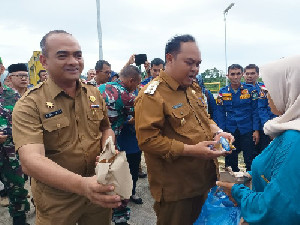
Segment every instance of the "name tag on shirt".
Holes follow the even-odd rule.
[[[62,110],[60,108],[59,110],[52,112],[51,112],[47,114],[45,114],[45,118],[50,118],[60,114],[62,114]]]
[[[171,107],[174,109],[176,109],[182,107],[183,105],[184,104],[180,103]]]
[[[250,98],[250,94],[244,94],[240,96],[240,99],[249,99]]]
[[[222,99],[226,101],[231,101],[232,99],[231,95],[230,97],[224,97],[223,95]]]

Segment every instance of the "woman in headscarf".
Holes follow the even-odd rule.
[[[300,55],[284,58],[266,65],[261,68],[261,76],[268,90],[269,96],[269,103],[273,113],[280,116],[268,121],[264,127],[264,132],[274,138],[268,147],[258,156],[254,160],[252,164],[252,190],[243,185],[223,182],[217,182],[237,205],[241,207],[241,214],[245,221],[252,225],[256,225],[261,224],[265,225],[272,224],[289,225],[300,224],[300,171],[299,167],[300,153]]]

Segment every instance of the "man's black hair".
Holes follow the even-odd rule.
[[[43,72],[48,72],[45,70],[40,70],[38,74],[39,78],[41,76],[39,75]]]
[[[98,60],[95,66],[95,70],[98,71],[102,70],[103,68],[103,66],[104,64],[110,67],[111,66],[107,61],[103,60]]]
[[[159,66],[161,63],[164,67],[165,63],[161,58],[154,58],[151,62],[151,67],[153,67],[153,65]]]
[[[195,42],[195,38],[192,36],[188,34],[184,34],[186,35],[177,35],[171,38],[167,43],[165,49],[165,57],[168,54],[173,54],[171,55],[175,56],[179,53],[182,41],[183,43],[190,42]],[[166,61],[166,58],[165,59]]]
[[[250,65],[246,66],[244,70],[246,71],[248,69],[255,69],[258,74],[259,74],[259,67],[257,65],[253,64],[248,64]]]
[[[243,72],[243,67],[241,65],[237,64],[233,64],[229,66],[228,69],[228,73],[229,75],[229,70],[236,69],[241,69],[242,74]]]
[[[129,66],[125,66],[121,71],[119,75],[121,77],[127,78],[131,78],[136,79],[141,76],[141,72],[138,67],[131,65],[127,65]]]
[[[42,51],[42,53],[45,57],[46,55],[47,57],[48,51],[46,43],[47,44],[46,42],[48,37],[53,34],[64,34],[73,35],[69,33],[64,30],[51,30],[53,31],[50,31],[46,34],[45,34],[40,42],[40,47]]]

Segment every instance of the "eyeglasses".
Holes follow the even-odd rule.
[[[15,77],[20,78],[23,79],[21,78],[26,78],[27,80],[28,76],[27,74],[15,74],[10,76],[15,76]]]

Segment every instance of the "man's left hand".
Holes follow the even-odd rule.
[[[221,136],[229,140],[230,143],[233,143],[234,141],[235,140],[233,135],[229,133],[225,132],[220,132],[222,133],[217,134],[214,139],[215,141],[219,141]]]
[[[259,142],[260,137],[259,136],[259,132],[257,129],[255,132],[254,130],[252,137],[253,135],[253,140],[255,143],[256,146]]]

